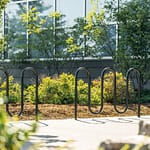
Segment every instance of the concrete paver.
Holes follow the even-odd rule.
[[[108,139],[118,140],[119,141],[123,138],[131,138],[137,135],[138,133],[139,120],[150,120],[150,116],[144,116],[140,118],[139,118],[135,116],[132,117],[114,117],[100,118],[80,119],[76,120],[72,119],[58,120],[40,120],[38,124],[39,126],[37,132],[32,136],[31,137],[28,143],[24,146],[23,150],[27,150],[33,143],[36,144],[40,144],[37,149],[40,150],[53,150],[59,147],[62,147],[62,150],[66,149],[69,150],[97,150],[100,143],[105,140]],[[12,123],[11,122],[12,126],[16,126],[21,127],[26,129],[31,127],[32,121],[21,121],[16,123]]]

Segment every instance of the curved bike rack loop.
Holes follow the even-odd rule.
[[[87,73],[88,81],[88,107],[89,111],[93,114],[98,114],[102,111],[103,107],[103,106],[102,102],[99,110],[100,111],[94,112],[92,111],[91,106],[91,97],[90,99],[91,95],[91,88],[90,90],[91,86],[90,87],[91,83],[91,78],[90,73],[85,67],[81,67],[77,69],[75,73],[75,120],[77,120],[77,111],[78,97],[78,90],[77,92],[78,88],[77,89],[78,85],[78,75],[80,71],[83,71]]]
[[[5,74],[6,78],[6,111],[8,114],[8,115],[12,117],[13,115],[10,113],[9,108],[9,77],[8,73],[4,68],[0,67],[0,71],[1,71]]]
[[[141,105],[140,96],[141,98],[141,74],[138,70],[134,68],[130,68],[130,70],[129,68],[126,74],[126,76],[127,82],[126,80],[127,83],[126,84],[127,98],[129,101],[129,79],[131,72],[135,72],[137,74],[138,78],[138,90],[137,88],[138,94],[138,117],[142,116],[141,115],[140,109]]]
[[[37,120],[38,122],[38,74],[33,67],[27,67],[22,71],[21,76],[21,109],[18,115],[18,116],[22,115],[24,107],[24,76],[25,72],[29,70],[30,71],[34,74],[36,82],[35,97],[36,95],[35,100],[35,104],[36,102],[35,107],[36,122]]]
[[[104,77],[106,72],[108,72],[108,71],[113,73],[113,85],[114,83],[113,90],[114,104],[114,108],[116,112],[121,114],[126,112],[128,108],[128,100],[126,96],[125,106],[123,111],[119,111],[117,108],[116,99],[117,98],[116,93],[117,89],[116,88],[116,74],[115,70],[109,67],[107,67],[103,69],[101,73],[101,100],[103,104],[104,98],[104,91],[103,93],[104,89]]]

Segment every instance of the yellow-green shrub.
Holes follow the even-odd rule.
[[[106,73],[104,77],[104,90],[103,88],[104,96],[103,94],[104,100],[105,102],[109,102],[112,103],[114,99],[114,95],[113,97],[114,91],[113,92],[114,84],[114,76],[112,72],[108,72],[110,73]],[[126,97],[126,79],[123,75],[122,73],[116,72],[116,97],[118,102],[124,101]],[[92,81],[93,94],[92,92],[93,96],[95,91],[95,95],[100,95],[101,93],[101,78],[99,78],[99,80],[96,79]],[[130,93],[133,93],[133,89],[130,84],[130,81],[129,84],[129,89]]]
[[[20,92],[21,94],[20,84],[19,84],[15,82],[14,83],[14,79],[13,76],[9,76],[9,102],[14,103],[21,101],[20,100]],[[0,97],[5,98],[6,94],[6,81],[4,81],[0,86],[0,91],[1,89],[0,93]]]
[[[81,104],[87,104],[88,102],[88,84],[84,82],[84,81],[80,79],[78,82],[78,103]]]
[[[58,89],[58,94],[60,98],[61,104],[69,104],[74,102],[74,85],[75,77],[71,74],[62,73],[59,77],[57,81],[59,82],[58,85],[59,86]]]
[[[63,73],[56,77],[54,78],[50,77],[46,77],[42,79],[40,84],[39,85],[38,90],[39,88],[38,94],[39,92],[39,103],[44,103],[63,104],[69,104],[74,103],[74,87],[75,79],[74,75],[70,74]],[[79,80],[78,83],[79,101],[80,105],[81,103],[83,104],[87,103],[87,82],[86,84],[83,80]],[[29,86],[28,86],[25,92],[25,100],[33,103],[35,102],[35,85],[31,85]]]
[[[24,91],[24,97],[26,102],[36,103],[35,102],[35,84],[31,85],[27,86],[27,87]]]
[[[74,75],[70,74],[63,73],[58,76],[53,78],[52,77],[48,77],[42,78],[41,82],[38,87],[39,103],[43,103],[64,104],[70,104],[74,103],[74,93],[75,79]],[[104,95],[103,95],[105,103],[106,102],[108,102],[112,103],[114,98],[113,93],[113,81],[114,81],[113,77],[113,73],[109,72],[111,73],[106,73],[104,77],[104,91],[103,89]],[[117,102],[122,102],[125,100],[126,94],[126,78],[122,75],[124,74],[116,72],[116,90]],[[100,104],[101,102],[101,78],[97,78],[99,79],[92,80],[91,89],[91,103],[94,104]],[[88,84],[80,78],[78,81],[78,103],[81,104],[87,104],[88,102]],[[35,86],[34,84],[27,87],[24,93],[25,93],[25,100],[30,102],[35,103]],[[131,94],[133,91],[129,82],[129,90]]]
[[[60,96],[58,95],[59,91],[58,79],[54,78],[56,79],[52,79],[51,77],[46,77],[42,79],[42,81],[39,86],[39,102],[42,103],[51,103],[58,104],[62,103],[60,101]]]
[[[92,81],[91,92],[91,103],[94,104],[100,104],[101,102],[101,97],[100,99],[101,94],[100,96],[101,93],[100,88],[100,80],[96,79]]]

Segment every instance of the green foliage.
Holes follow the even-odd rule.
[[[84,81],[80,79],[78,82],[78,103],[81,104],[87,104],[88,96],[88,84],[84,82]]]
[[[120,3],[119,8],[116,8],[116,7],[115,1],[108,1],[106,8],[109,12],[110,13],[109,20],[110,21],[114,21],[118,23],[119,27],[118,34],[119,32],[118,46],[118,50],[116,55],[117,59],[117,64],[120,70],[126,72],[127,69],[131,67],[138,68],[139,71],[141,71],[143,78],[142,80],[144,85],[144,78],[146,82],[147,80],[145,79],[148,79],[150,74],[148,69],[150,64],[150,56],[149,58],[150,52],[150,33],[149,35],[150,27],[150,23],[149,19],[150,15],[150,9],[149,0],[133,0],[129,1],[119,1]]]
[[[42,29],[39,24],[37,24],[38,19],[40,23],[41,22],[42,25],[44,23],[44,19],[43,21],[41,20],[39,20],[39,15],[40,13],[36,10],[38,9],[34,7],[32,8],[27,12],[29,13],[23,13],[20,15],[22,19],[22,22],[26,24],[26,27],[29,35],[33,33],[40,33]]]
[[[30,46],[29,44],[30,49],[35,51],[35,53],[38,49],[39,53],[41,50],[47,58],[51,57],[52,58],[63,58],[65,57],[63,49],[65,46],[66,45],[65,40],[67,39],[67,35],[65,30],[65,26],[64,15],[59,12],[55,11],[46,16],[40,15],[43,12],[40,12],[43,5],[41,5],[37,7],[31,7],[33,8],[29,9],[27,13],[25,12],[20,15],[23,22],[29,35],[30,41]],[[46,9],[48,8],[43,8],[43,10]],[[39,42],[35,42],[35,40],[37,41]],[[54,52],[55,50],[55,54]]]
[[[50,77],[45,77],[47,78],[43,78],[41,84],[39,86],[39,102],[42,103],[51,103],[58,104],[62,103],[59,101],[61,100],[58,94],[59,92],[59,90],[58,79],[53,79]]]
[[[73,103],[74,99],[74,76],[70,74],[66,74],[64,73],[57,77],[58,76],[51,78],[52,77],[47,77],[43,78],[39,86],[39,102],[41,103],[45,103],[62,104],[66,104]],[[33,85],[29,85],[25,92],[26,98],[26,100],[32,102],[32,103],[35,102],[35,86]]]
[[[0,3],[0,27],[1,29],[2,16],[2,12],[5,8],[7,4],[9,1],[10,0],[1,0]],[[4,36],[0,37],[0,53],[4,51],[6,44],[5,38],[3,37]]]
[[[35,90],[35,84],[27,86],[26,90],[24,92],[25,97],[24,95],[25,99],[26,102],[35,103],[35,92],[36,88]]]
[[[20,101],[20,95],[21,91],[20,88],[21,88],[20,84],[14,82],[14,80],[13,76],[10,76],[9,79],[9,102],[11,103],[15,103]],[[0,79],[1,85],[0,86],[0,97],[5,98],[6,94],[6,81],[2,82],[4,81],[1,81],[3,79]]]
[[[105,74],[104,79],[104,87],[103,91],[104,95],[104,101],[106,102],[113,103],[113,98],[114,98],[113,94],[114,94],[113,90],[114,86],[114,76],[112,72]],[[122,73],[116,72],[116,92],[117,102],[123,102],[124,99],[125,101],[126,95],[126,78],[124,77]],[[98,79],[92,81],[92,87],[93,97],[94,95],[97,101],[98,104],[98,99],[100,99],[99,96],[100,98],[101,90],[100,92],[101,86],[101,77],[98,81]],[[133,93],[133,87],[132,89],[130,82],[129,85],[129,91],[131,96]]]
[[[74,75],[70,74],[62,73],[63,74],[52,76],[54,77],[46,77],[42,78],[40,85],[39,83],[38,91],[39,103],[63,104],[73,104],[74,102],[74,93],[75,79]],[[107,102],[113,102],[113,79],[114,77],[112,72],[105,74],[104,83],[104,101]],[[124,74],[116,72],[116,76],[117,100],[119,102],[123,102],[124,99],[125,101],[126,95],[126,78],[122,75]],[[92,79],[91,90],[91,98],[92,104],[100,104],[101,100],[101,78],[93,80]],[[9,79],[9,102],[19,102],[20,100],[20,93],[21,93],[19,84],[14,82],[14,80],[12,76],[10,76]],[[87,104],[88,98],[88,84],[84,81],[81,79],[79,79],[77,85],[78,83],[78,103],[81,104]],[[26,87],[24,93],[24,97],[26,102],[35,103],[35,92],[36,94],[35,84],[33,84]],[[0,97],[5,97],[6,95],[6,83],[5,81],[1,83],[0,89],[1,87]],[[130,82],[129,83],[129,93],[131,97],[133,96],[134,92]],[[145,94],[141,96],[144,98]]]
[[[73,75],[72,74],[68,74],[62,73],[59,77],[58,82],[59,80],[58,86],[59,86],[58,90],[59,88],[59,93],[62,105],[63,104],[69,104],[74,102],[74,80],[75,80]]]
[[[9,1],[10,0],[1,0],[0,3],[0,17],[2,12],[4,10],[6,6]]]
[[[3,52],[6,46],[6,41],[4,37],[0,37],[0,53]]]
[[[52,77],[48,77],[42,78],[41,82],[39,85],[38,89],[39,103],[63,104],[70,104],[74,103],[74,93],[75,79],[74,75],[70,74],[63,73],[58,76],[56,75]],[[113,73],[109,73],[105,74],[104,83],[104,101],[107,102],[113,102]],[[126,78],[124,77],[122,73],[120,73],[116,72],[116,76],[117,100],[119,102],[125,100],[126,94]],[[14,82],[14,79],[11,75],[9,78],[9,102],[19,102],[20,100],[20,95],[21,91],[20,86],[19,84]],[[93,80],[92,79],[91,90],[91,98],[92,104],[99,104],[101,101],[101,78]],[[88,84],[80,78],[78,81],[78,103],[81,104],[87,104],[88,96]],[[26,102],[35,103],[35,92],[36,94],[35,84],[33,84],[26,87],[24,93],[24,97]],[[6,83],[5,81],[1,83],[0,89],[1,87],[0,97],[1,97],[5,98],[6,94]],[[131,97],[133,94],[133,86],[132,88],[130,81],[129,84],[129,90]]]
[[[149,103],[150,101],[150,90],[146,89],[148,90],[143,90],[141,94],[141,99],[142,103]]]
[[[43,15],[47,9],[51,9],[48,7],[53,7],[51,6],[47,7],[42,4],[42,2],[37,2],[36,7],[33,7],[28,10],[28,12],[25,12],[20,15],[23,23],[28,33],[29,37],[29,43],[30,55],[29,57],[32,57],[37,58],[37,62],[39,57],[40,58],[51,58],[51,66],[53,66],[54,70],[53,74],[54,73],[59,72],[58,67],[59,69],[59,65],[64,66],[62,65],[67,56],[68,56],[65,49],[67,44],[65,42],[68,37],[67,31],[65,25],[66,21],[64,19],[65,15],[64,15],[57,11],[51,12],[49,14]],[[58,58],[63,58],[60,65],[60,60],[58,63]],[[48,61],[48,65],[49,67],[49,63]]]
[[[39,102],[42,103],[64,104],[70,104],[74,103],[74,87],[75,77],[71,74],[62,73],[60,76],[48,77],[43,78],[39,86]],[[113,73],[109,73],[105,75],[104,84],[104,101],[107,102],[113,102]],[[124,74],[116,72],[117,84],[116,82],[117,90],[117,100],[118,102],[122,102],[126,97],[126,78],[122,75]],[[101,95],[101,79],[96,79],[92,81],[91,90],[91,98],[92,104],[99,104],[101,101],[100,97]],[[78,81],[78,103],[81,104],[87,104],[88,98],[88,84],[80,78]],[[28,86],[25,92],[26,101],[28,101],[34,103],[35,101],[35,85],[32,85]],[[130,95],[134,94],[133,93],[133,89],[129,82],[129,87]]]
[[[37,124],[36,123],[32,124],[32,125],[31,129],[27,130],[21,129],[20,127],[20,129],[13,126],[10,126],[8,121],[10,121],[6,113],[4,113],[0,108],[0,149],[3,150],[20,150],[25,142],[29,139],[29,136],[30,134],[35,132],[37,128]]]
[[[104,10],[102,9],[99,10],[98,6],[99,0],[97,1],[91,1],[91,9],[88,13],[86,17],[82,17],[75,19],[75,24],[71,27],[70,28],[69,37],[67,41],[66,39],[67,46],[67,50],[70,55],[74,57],[95,57],[100,58],[104,52],[106,53],[110,51],[112,52],[112,50],[109,42],[109,44],[106,42],[109,41],[110,37],[108,34],[108,27],[105,21],[105,17]]]

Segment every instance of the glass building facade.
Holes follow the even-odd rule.
[[[1,31],[6,36],[7,45],[4,51],[1,55],[1,58],[6,59],[13,59],[25,58],[23,59],[32,58],[51,58],[55,57],[59,58],[70,57],[74,56],[75,57],[87,57],[106,56],[113,56],[112,51],[114,52],[116,49],[116,24],[110,24],[108,29],[107,34],[109,36],[109,40],[104,42],[105,43],[99,42],[95,43],[95,45],[100,45],[95,47],[95,55],[91,55],[90,51],[92,48],[93,42],[87,40],[85,36],[79,35],[81,29],[78,29],[78,32],[74,32],[75,28],[78,28],[78,25],[82,25],[81,22],[84,23],[84,19],[92,7],[91,0],[11,0],[6,9],[3,16],[3,26]],[[68,55],[66,52],[67,46],[66,41],[69,37],[74,35],[76,37],[76,41],[80,46],[83,52],[75,52],[74,54]],[[103,8],[104,2],[100,1],[97,6],[99,11]],[[56,13],[53,12],[61,12],[61,17],[56,18]],[[23,13],[31,17],[24,18],[23,22]],[[88,52],[85,52],[88,46],[90,47]],[[34,15],[30,14],[31,10]],[[55,18],[52,16],[55,15]]]

